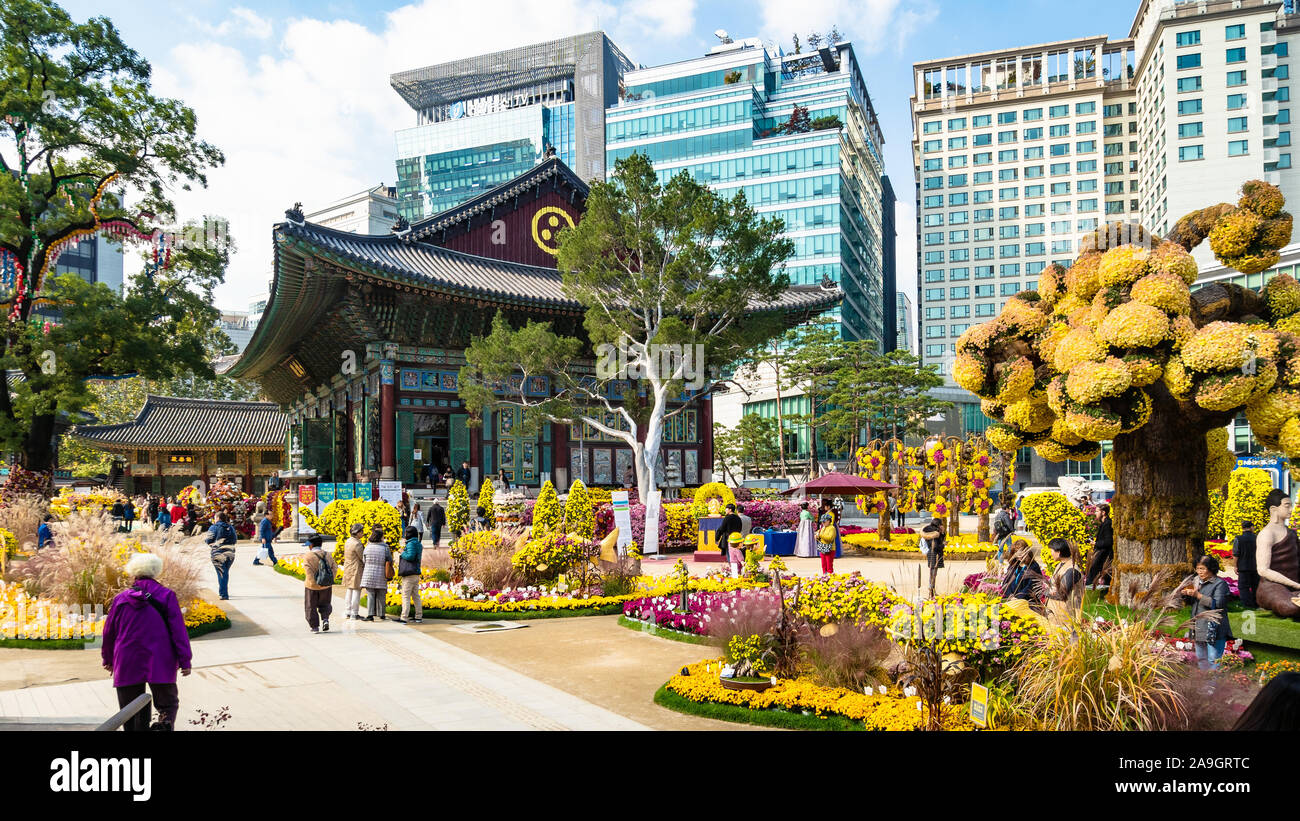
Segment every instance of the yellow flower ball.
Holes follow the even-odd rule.
[[[994,423],[985,431],[985,437],[991,446],[1002,452],[1014,452],[1022,446],[1024,439],[1011,426],[1001,423]]]
[[[1203,378],[1197,386],[1195,400],[1200,407],[1213,411],[1228,411],[1245,405],[1253,392],[1256,382],[1256,377],[1238,373],[1230,375],[1211,374]]]
[[[1052,426],[1055,416],[1045,403],[1038,403],[1026,398],[1007,406],[1004,417],[1005,422],[1025,432],[1035,433],[1047,430]]]
[[[1067,411],[1066,420],[1071,429],[1085,440],[1097,442],[1111,440],[1122,431],[1123,426],[1119,417],[1099,406],[1091,405],[1074,405]]]
[[[1081,254],[1066,272],[1065,277],[1065,283],[1070,296],[1085,302],[1090,301],[1102,285],[1100,270],[1100,263],[1104,254],[1094,251]]]
[[[1262,336],[1254,327],[1234,322],[1217,321],[1200,328],[1192,339],[1183,346],[1180,356],[1187,370],[1205,373],[1228,371],[1240,372],[1252,349],[1260,352]]]
[[[1190,376],[1185,367],[1181,358],[1177,357],[1172,357],[1165,366],[1164,376],[1163,380],[1170,391],[1178,399],[1188,398],[1193,388],[1193,384]]]
[[[1130,285],[1146,274],[1151,253],[1147,249],[1135,246],[1121,246],[1107,251],[1102,257],[1099,264],[1099,270],[1102,286],[1121,286]]]
[[[1272,317],[1276,320],[1300,314],[1300,283],[1295,278],[1288,274],[1277,274],[1264,286],[1264,295],[1269,307]]]
[[[958,354],[953,364],[952,373],[954,381],[963,388],[978,395],[985,391],[988,371],[987,362],[981,354],[972,352],[964,352]]]
[[[1059,344],[1071,331],[1070,323],[1056,316],[1039,336],[1036,348],[1041,361],[1050,365],[1054,363],[1056,350]]]
[[[1140,388],[1151,384],[1160,379],[1164,371],[1164,361],[1162,357],[1154,353],[1143,352],[1127,354],[1121,358],[1131,374],[1131,384]]]
[[[1176,315],[1188,315],[1191,309],[1189,286],[1178,275],[1170,273],[1154,273],[1146,276],[1134,283],[1131,292],[1131,297],[1134,301],[1155,307],[1169,314]]]
[[[1066,391],[1066,376],[1058,375],[1049,382],[1046,393],[1046,401],[1049,408],[1058,416],[1064,415],[1068,399]]]
[[[1241,190],[1242,194],[1238,204],[1240,208],[1249,210],[1263,217],[1273,217],[1279,214],[1284,204],[1284,197],[1278,186],[1259,180],[1252,180],[1244,183]]]
[[[1148,261],[1149,269],[1152,273],[1177,275],[1188,286],[1194,285],[1199,275],[1197,265],[1192,255],[1176,242],[1167,241],[1161,243],[1151,254]]]
[[[1106,349],[1096,338],[1090,329],[1083,327],[1077,327],[1064,336],[1056,347],[1053,365],[1055,370],[1061,373],[1068,373],[1080,363],[1088,361],[1100,362],[1106,358]]]
[[[1066,390],[1071,399],[1082,404],[1092,404],[1106,397],[1118,396],[1130,387],[1132,379],[1129,371],[1122,361],[1114,357],[1109,357],[1102,362],[1084,362],[1071,369],[1066,380]]]
[[[1181,350],[1184,345],[1195,336],[1197,329],[1195,325],[1189,317],[1185,316],[1177,316],[1171,323],[1171,329],[1174,342],[1173,350]]]
[[[1085,300],[1072,292],[1067,292],[1067,295],[1058,301],[1054,307],[1053,314],[1058,317],[1068,319],[1077,310],[1081,308],[1086,308],[1090,306],[1091,297]]]
[[[1013,297],[1005,303],[1000,318],[1007,328],[1014,333],[1031,334],[1039,332],[1046,327],[1048,320],[1047,314],[1035,304],[1029,302],[1020,297]]]
[[[1100,324],[1097,336],[1100,343],[1118,348],[1148,348],[1157,346],[1170,335],[1170,319],[1161,309],[1139,302],[1127,302],[1116,307],[1107,314]]]
[[[1216,257],[1225,261],[1246,255],[1263,224],[1263,218],[1249,210],[1238,210],[1228,213],[1218,219],[1208,236],[1210,246]]]
[[[1037,291],[1040,297],[1048,307],[1054,306],[1058,301],[1064,297],[1067,291],[1065,281],[1065,269],[1053,262],[1043,270],[1038,281]]]
[[[1052,438],[1055,442],[1063,446],[1067,446],[1076,445],[1083,441],[1081,437],[1070,428],[1063,418],[1058,417],[1054,422],[1051,430]]]
[[[994,343],[1002,331],[1002,327],[995,318],[994,321],[978,324],[971,327],[959,337],[956,346],[957,353],[983,353]]]
[[[990,418],[1001,421],[1005,410],[1005,406],[994,399],[981,399],[980,405],[982,413]]]
[[[1115,477],[1114,451],[1109,451],[1103,456],[1102,465],[1104,475],[1113,482]]]
[[[1061,443],[1053,439],[1036,446],[1035,451],[1044,459],[1050,462],[1059,463],[1071,458],[1069,449]]]
[[[1247,418],[1254,432],[1268,435],[1277,435],[1287,420],[1300,416],[1300,390],[1274,387],[1275,388],[1251,400],[1246,409]]]
[[[1027,397],[1034,384],[1034,365],[1026,356],[1020,356],[994,367],[995,397],[997,402],[1008,405]]]
[[[1300,419],[1292,418],[1283,425],[1279,437],[1279,444],[1283,452],[1291,459],[1300,459]]]

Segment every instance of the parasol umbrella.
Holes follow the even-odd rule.
[[[829,495],[850,496],[865,495],[887,490],[897,489],[897,485],[851,474],[832,472],[812,480],[801,486],[783,491],[783,495],[802,493],[806,495]]]

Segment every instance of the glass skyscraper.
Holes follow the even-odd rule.
[[[398,210],[410,222],[439,213],[527,171],[552,151],[585,181],[604,176],[604,109],[615,102],[620,79],[632,63],[602,32],[595,32],[395,74],[390,83],[417,113],[418,125],[396,132]]]
[[[794,284],[818,284],[826,278],[841,285],[846,299],[833,313],[845,338],[892,342],[894,329],[885,323],[896,296],[885,275],[882,134],[850,43],[840,43],[807,53],[787,55],[754,39],[722,43],[703,58],[627,72],[619,102],[606,111],[606,169],[612,174],[615,162],[634,153],[646,154],[664,181],[683,171],[728,197],[741,190],[761,216],[782,217],[796,251],[786,264]]]

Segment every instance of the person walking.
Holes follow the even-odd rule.
[[[383,541],[384,535],[383,528],[377,524],[371,530],[369,543],[364,547],[363,558],[362,587],[366,589],[368,601],[368,614],[363,620],[372,621],[378,616],[379,620],[387,620],[385,614],[387,582],[392,575],[392,552],[387,544]]]
[[[456,478],[464,484],[467,490],[469,490],[471,475],[470,467],[468,461],[463,461],[460,469],[457,471]]]
[[[272,542],[275,534],[274,529],[269,517],[264,515],[257,525],[257,535],[260,545],[258,557],[254,559],[253,565],[261,565],[260,556],[262,550],[266,551],[272,566],[274,566],[279,562],[275,555]]]
[[[123,531],[128,533],[132,532],[134,520],[136,516],[136,506],[132,500],[128,497],[123,506]]]
[[[417,624],[422,622],[423,609],[419,591],[422,555],[422,544],[418,531],[413,527],[408,527],[405,532],[406,542],[399,556],[398,574],[400,578],[401,599],[402,603],[401,615],[398,621],[403,624],[409,623],[408,619],[412,619]],[[415,611],[412,615],[412,605]]]
[[[1110,566],[1113,558],[1114,539],[1113,524],[1109,505],[1101,505],[1098,510],[1099,521],[1092,559],[1089,563],[1085,586],[1097,589],[1109,589],[1111,578]]]
[[[345,619],[359,619],[359,603],[364,565],[364,545],[362,541],[365,526],[359,522],[354,522],[350,528],[350,535],[344,545],[344,566],[342,583],[345,590]]]
[[[112,673],[119,706],[125,707],[145,692],[147,683],[159,721],[150,726],[151,709],[147,707],[128,720],[123,729],[129,731],[174,729],[179,703],[176,675],[178,668],[184,676],[190,675],[192,655],[190,642],[175,593],[155,580],[163,568],[163,558],[151,553],[135,553],[127,562],[124,573],[133,579],[133,586],[115,595],[103,628],[101,658],[104,668]]]
[[[815,535],[813,503],[809,501],[803,504],[800,509],[797,535],[795,549],[795,557],[811,558],[817,555],[815,544]]]
[[[219,598],[227,601],[229,597],[228,589],[229,573],[236,557],[235,546],[239,537],[233,526],[229,523],[227,514],[223,511],[216,514],[216,520],[211,526],[205,540],[210,549],[210,557],[218,578]]]
[[[117,526],[117,530],[121,532],[123,528],[122,526],[123,512],[123,504],[120,500],[116,500],[112,506],[110,511],[110,515],[112,519]]]
[[[742,532],[743,526],[742,521],[736,511],[736,505],[727,503],[725,514],[715,532],[715,541],[725,558],[728,553],[730,542],[730,535],[734,533],[743,536]]]
[[[446,523],[446,515],[445,511],[435,499],[431,504],[428,514],[427,522],[431,537],[432,547],[437,548],[440,543],[442,530]]]
[[[920,534],[926,545],[925,552],[927,565],[929,569],[929,577],[928,598],[934,598],[938,570],[944,567],[944,556],[946,544],[946,535],[943,520],[933,517],[929,524],[921,530]]]
[[[1230,593],[1227,582],[1217,575],[1220,568],[1217,558],[1204,554],[1195,565],[1196,578],[1179,591],[1182,596],[1192,601],[1192,636],[1198,665],[1203,671],[1216,667],[1226,647],[1227,641],[1233,638],[1232,628],[1227,616],[1226,607]]]
[[[304,603],[306,620],[312,633],[329,632],[329,617],[332,612],[332,600],[333,586],[337,569],[332,557],[323,550],[323,538],[317,533],[308,537],[309,549],[303,559],[305,589],[304,594]]]
[[[146,520],[150,527],[156,528],[159,509],[159,503],[157,497],[150,496],[146,508]]]
[[[1257,609],[1256,595],[1259,579],[1256,561],[1256,535],[1253,529],[1253,522],[1244,518],[1241,523],[1242,532],[1234,538],[1232,545],[1232,554],[1235,558],[1240,601],[1243,608],[1250,609]]]
[[[409,524],[411,513],[411,505],[404,491],[399,505],[400,519],[402,532],[404,533]]]
[[[169,507],[169,512],[172,524],[183,531],[185,527],[187,512],[186,508],[180,504],[178,500],[173,500],[173,504]]]
[[[427,524],[425,514],[419,503],[415,503],[412,508],[411,514],[411,518],[409,526],[416,530],[418,539],[423,540]]]
[[[839,537],[836,512],[830,500],[823,499],[820,510],[816,543],[816,548],[820,556],[822,573],[828,575],[834,572],[833,565]]]

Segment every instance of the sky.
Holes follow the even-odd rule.
[[[379,183],[396,184],[394,130],[415,125],[415,114],[388,85],[390,73],[598,29],[606,31],[635,64],[650,66],[701,56],[717,41],[712,32],[724,28],[733,38],[760,37],[790,50],[791,33],[826,32],[835,24],[854,47],[884,132],[886,170],[898,195],[897,284],[915,300],[915,210],[911,144],[912,63],[923,60],[1093,35],[1126,36],[1140,0],[978,2],[957,0],[750,0],[745,4],[688,0],[523,0],[391,2],[248,0],[242,4],[190,0],[183,11],[162,0],[64,0],[62,5],[76,20],[108,15],[129,45],[152,64],[155,94],[181,99],[197,112],[199,135],[225,152],[226,164],[209,172],[207,189],[174,192],[180,222],[213,213],[229,219],[237,251],[214,300],[219,308],[245,311],[250,301],[267,290],[271,277],[271,228],[296,201],[310,211]]]

